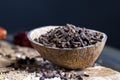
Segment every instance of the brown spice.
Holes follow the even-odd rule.
[[[67,24],[64,26],[55,28],[53,31],[53,29],[48,32],[47,33],[40,36],[38,37],[40,38],[35,38],[34,40],[44,45],[45,46],[49,47],[62,48],[75,48],[87,46],[95,44],[98,42],[101,42],[103,38],[103,34],[99,32],[94,32],[88,29],[84,28],[77,27],[73,25],[69,24]]]

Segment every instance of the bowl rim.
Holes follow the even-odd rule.
[[[31,33],[36,30],[42,28],[53,27],[57,27],[55,28],[60,27],[62,26],[52,25],[48,25],[50,26],[44,26],[35,28],[31,30],[27,33],[27,37],[29,41],[33,43],[46,48],[53,49],[66,50],[76,50],[80,49],[87,48],[91,47],[96,46],[103,42],[106,42],[108,37],[107,36],[106,34],[100,31],[98,31],[93,29],[85,28],[91,31],[98,32],[103,34],[103,38],[101,42],[98,42],[94,44],[82,47],[72,48],[57,48],[53,47],[45,46],[44,45],[33,40],[32,39],[30,36]]]

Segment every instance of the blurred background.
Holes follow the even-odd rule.
[[[14,34],[19,31],[28,31],[34,28],[42,26],[51,25],[65,25],[66,23],[70,23],[75,25],[77,26],[89,28],[98,30],[104,32],[108,35],[108,38],[107,45],[112,46],[116,48],[120,49],[120,8],[120,0],[0,0],[0,26],[1,26],[5,27],[8,31],[8,34]]]

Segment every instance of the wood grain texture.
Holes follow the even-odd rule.
[[[94,67],[89,67],[82,70],[88,75],[89,75],[89,77],[83,76],[83,78],[82,76],[83,80],[120,80],[120,73],[112,69],[101,66],[96,66]],[[11,67],[6,67],[4,66],[0,68],[0,80],[39,80],[39,78],[36,79],[36,74],[30,72],[29,74],[27,70],[22,71],[24,70],[13,70],[13,68]],[[1,49],[2,53],[5,53],[2,55],[5,55],[9,53],[9,52],[8,49],[9,51],[10,49],[10,53],[12,49],[13,51],[14,49],[14,53],[11,53],[11,54],[11,55],[15,55],[16,53],[16,49],[20,51],[24,52],[25,55],[29,57],[32,57],[40,55],[34,50],[32,48],[22,47],[14,46],[13,48],[13,45],[6,43],[8,42],[0,41]],[[6,57],[1,57],[0,60],[1,58],[0,63],[0,65],[4,65],[6,63],[8,63],[11,61],[7,60],[9,61],[2,59]],[[72,70],[72,71],[76,71],[75,72],[80,70]],[[68,72],[68,73],[72,73],[71,72],[71,70],[69,71]],[[8,46],[9,46],[9,49],[8,48],[5,47]],[[34,67],[37,68],[42,68],[40,67]],[[3,60],[4,62],[4,64],[2,62]],[[6,52],[7,50],[8,51],[8,52]],[[4,50],[5,48],[6,50]]]

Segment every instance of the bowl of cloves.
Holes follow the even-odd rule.
[[[97,59],[101,53],[103,49],[107,39],[107,35],[105,33],[98,31],[85,28],[77,27],[71,24],[67,24],[64,26],[46,26],[34,29],[29,32],[27,36],[30,41],[32,45],[41,55],[44,59],[46,59],[52,63],[57,65],[63,67],[71,69],[83,69],[92,65]]]

